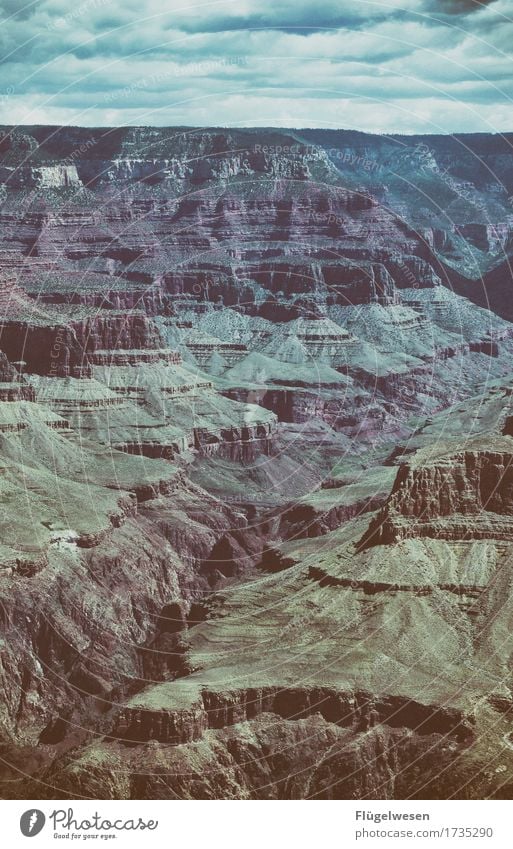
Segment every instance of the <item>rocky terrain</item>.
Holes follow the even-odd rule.
[[[3,695],[0,720],[0,782],[3,798],[511,798],[513,791],[512,565],[513,549],[513,324],[511,258],[513,251],[513,157],[510,137],[380,137],[345,131],[118,128],[108,129],[3,126],[0,136],[0,671]]]

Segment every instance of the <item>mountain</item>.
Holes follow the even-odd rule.
[[[513,787],[510,560],[513,554],[513,311],[509,304],[513,224],[513,136],[374,136],[354,131],[137,127],[102,129],[4,126],[0,133],[0,577],[2,640],[1,790],[5,798],[511,798]]]

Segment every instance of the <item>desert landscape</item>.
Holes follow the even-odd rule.
[[[164,127],[87,128],[31,125],[0,128],[0,390],[1,794],[4,799],[510,799],[513,794],[513,205],[513,134],[373,135],[354,131]]]

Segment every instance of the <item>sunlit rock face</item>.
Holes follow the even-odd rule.
[[[511,797],[513,784],[510,575],[513,550],[513,338],[510,258],[513,155],[497,137],[393,139],[339,131],[28,128],[4,128],[0,137],[0,563],[3,794],[20,798],[384,798]],[[504,193],[486,179],[490,168],[500,177]]]

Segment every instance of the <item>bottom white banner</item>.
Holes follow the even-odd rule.
[[[206,846],[210,849],[251,849],[265,846],[310,849],[315,846],[344,847],[428,847],[432,846],[505,847],[511,845],[511,801],[431,801],[421,802],[285,801],[108,801],[0,801],[2,824],[2,845],[6,847],[35,847],[81,845],[98,846],[159,848],[177,845],[181,848]]]

